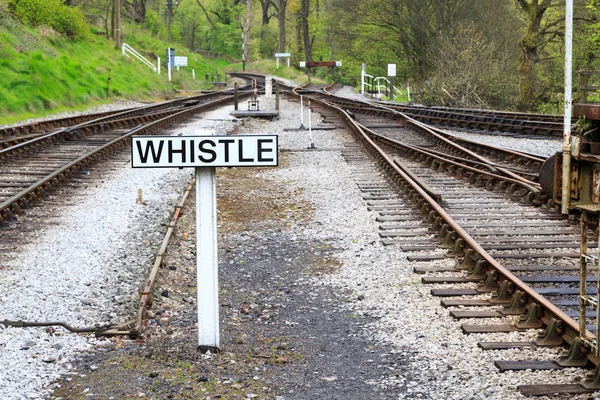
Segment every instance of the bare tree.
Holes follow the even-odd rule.
[[[278,2],[275,6],[277,10],[278,14],[277,13],[278,21],[279,36],[278,43],[278,52],[285,52],[286,44],[286,26],[285,22],[286,14],[287,0],[278,0]]]
[[[518,106],[520,110],[531,111],[535,109],[536,92],[535,65],[539,60],[538,53],[540,49],[548,40],[545,36],[552,30],[554,30],[553,37],[557,34],[554,28],[561,23],[561,19],[556,19],[553,21],[547,22],[542,26],[543,17],[546,11],[557,3],[552,0],[517,0],[517,3],[526,14],[527,18],[527,27],[524,36],[519,43],[521,51],[518,68],[520,80],[520,92]]]
[[[246,19],[243,28],[243,62],[250,62],[250,49],[249,51],[250,34],[252,22],[252,6],[253,0],[246,0],[247,6]]]
[[[301,0],[301,12],[300,12],[302,31],[302,37],[304,49],[305,58],[308,62],[312,61],[312,47],[315,37],[310,38],[309,25],[308,20],[310,8],[310,0]]]
[[[128,16],[130,18],[136,23],[141,23],[145,22],[146,12],[146,0],[130,0],[132,1],[123,0],[123,6],[124,6]]]

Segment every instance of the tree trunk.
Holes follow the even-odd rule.
[[[524,37],[519,44],[521,51],[518,68],[520,83],[520,92],[518,105],[518,109],[522,111],[534,111],[536,103],[536,88],[535,65],[539,60],[538,51],[541,41],[541,22],[544,14],[551,4],[551,0],[522,0],[518,0],[519,5],[527,13],[527,29]]]
[[[301,18],[299,14],[296,19],[296,27],[295,25],[296,31],[296,43],[297,53],[300,58],[301,53],[302,54],[303,54],[302,47],[302,40],[301,31],[302,33],[301,24]]]
[[[262,16],[262,26],[268,25],[270,20],[269,12],[269,8],[271,4],[271,0],[259,0],[261,4]]]
[[[305,57],[307,62],[312,62],[312,44],[310,40],[309,33],[308,17],[309,15],[309,0],[301,0],[301,10],[302,32],[302,36],[303,40]]]
[[[520,43],[521,53],[518,69],[520,84],[519,83],[520,92],[518,104],[518,109],[522,111],[535,111],[536,94],[535,63],[538,61],[537,48],[534,46],[527,45],[526,39]]]
[[[134,12],[134,22],[139,23],[144,23],[145,21],[146,7],[146,0],[134,0],[133,4]]]
[[[250,33],[252,22],[252,0],[247,0],[247,10],[246,21],[243,30],[244,35],[243,40],[243,62],[250,62],[250,53],[249,49]]]
[[[285,23],[287,0],[279,0],[278,20],[279,34],[278,48],[278,52],[285,52],[286,44],[286,36]]]

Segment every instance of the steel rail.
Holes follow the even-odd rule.
[[[57,131],[53,132],[37,137],[25,142],[0,150],[0,161],[10,154],[17,151],[22,151],[41,142],[67,134],[72,134],[78,130],[89,126],[112,122],[118,118],[124,118],[130,116],[133,118],[140,116],[140,114],[155,109],[159,112],[163,109],[163,112],[169,112],[165,108],[174,104],[183,107],[183,102],[195,101],[196,100],[200,101],[206,98],[215,97],[215,94],[203,95],[190,98],[174,100],[162,103],[139,108],[116,112],[110,115],[101,117],[93,120],[84,122],[70,127],[63,128]],[[218,96],[222,96],[221,92]]]
[[[429,106],[410,104],[401,104],[384,101],[376,101],[369,101],[376,104],[383,104],[400,108],[422,110],[431,110],[463,113],[490,116],[512,117],[513,119],[529,121],[556,122],[560,122],[564,119],[562,115],[527,113],[508,111],[489,110],[481,109],[458,108],[439,106]]]
[[[386,107],[382,107],[383,109],[387,109],[397,114],[406,119],[406,121],[409,125],[418,126],[437,137],[443,139],[447,143],[453,143],[453,141],[439,134],[432,130],[429,126],[406,115],[398,111],[393,110]],[[496,169],[511,178],[522,181],[526,182],[531,183],[531,181],[526,179],[511,171],[502,167],[496,167]],[[462,146],[455,144],[456,148],[469,154],[473,155],[480,161],[489,165],[493,163],[486,157],[480,156]],[[537,191],[539,194],[541,191],[541,187]]]
[[[229,97],[224,99],[220,99],[193,107],[189,107],[183,110],[171,115],[149,123],[141,127],[134,128],[125,134],[114,140],[101,146],[86,154],[70,162],[39,181],[33,184],[0,204],[0,224],[4,219],[9,221],[13,218],[12,211],[18,212],[21,208],[19,204],[21,201],[26,209],[29,207],[28,197],[32,197],[38,199],[45,196],[45,190],[55,182],[55,183],[66,175],[73,172],[76,168],[108,151],[115,146],[123,144],[125,140],[136,133],[140,133],[154,129],[159,129],[168,123],[179,120],[188,115],[204,111],[209,108],[222,104],[231,100]]]
[[[485,148],[489,150],[501,152],[510,156],[522,158],[531,162],[542,164],[547,159],[542,157],[510,149],[503,148],[482,143],[463,138],[458,137],[433,126],[425,125],[431,130],[454,141],[467,143],[469,145],[475,146],[479,148]],[[386,107],[387,103],[381,103],[385,105],[378,106],[379,103],[368,102],[359,100],[351,100],[344,98],[340,98],[330,93],[330,99],[339,105],[341,103],[350,108],[355,108],[357,103],[363,104],[367,108],[361,108],[360,111],[365,110],[369,110],[373,112],[380,112],[381,109],[388,109],[389,112],[395,114],[403,114],[396,110]]]
[[[376,111],[384,111],[401,118],[404,125],[408,125],[420,128],[436,139],[441,141],[452,147],[456,148],[457,150],[469,155],[480,161],[494,171],[500,171],[507,176],[518,181],[522,181],[526,184],[533,184],[537,186],[534,182],[515,173],[510,170],[493,163],[487,158],[475,153],[447,138],[447,135],[443,134],[429,126],[406,115],[398,111],[384,106],[372,110]],[[501,151],[507,154],[516,156],[520,153],[511,150],[507,151],[496,147],[483,144],[479,144],[479,147],[487,148],[492,151]],[[333,95],[329,95],[328,100],[335,104],[340,98]],[[354,105],[348,104],[348,99],[341,99],[347,107],[354,108],[358,108]],[[357,103],[366,104],[372,108],[372,104],[357,101]],[[523,154],[523,158],[531,159],[531,156]],[[536,191],[541,197],[541,186]],[[537,201],[543,201],[541,199]]]
[[[152,290],[170,240],[182,209],[194,185],[194,179],[186,188],[179,203],[174,212],[166,233],[147,280],[140,294],[136,319],[128,322],[117,325],[96,327],[74,327],[64,322],[56,321],[45,322],[0,320],[0,325],[16,327],[41,327],[60,326],[74,333],[93,333],[97,336],[111,336],[124,335],[133,338],[137,338],[142,330],[144,312],[152,300]],[[229,100],[230,99],[221,99],[213,102],[204,104],[181,111],[173,115],[151,123],[143,127],[137,127],[121,137],[70,163],[60,170],[63,172],[90,157],[123,142],[125,138],[146,130],[157,125],[162,125],[170,120],[192,113],[200,112]],[[0,205],[0,211],[7,205],[10,199]],[[58,171],[51,176],[57,176]]]
[[[9,126],[0,128],[0,137],[6,138],[14,136],[33,134],[40,131],[46,131],[50,128],[55,129],[58,127],[69,126],[73,124],[73,121],[87,121],[114,114],[116,111],[105,111],[107,112],[102,112],[69,117],[60,118],[29,123],[25,124]],[[120,110],[121,112],[135,110],[138,107],[133,107]]]
[[[321,100],[315,99],[315,101],[337,112],[346,124],[366,146],[367,150],[377,158],[380,164],[389,175],[396,175],[395,183],[400,183],[400,179],[407,184],[414,195],[422,200],[414,202],[423,210],[426,202],[429,211],[429,217],[434,216],[443,220],[448,232],[454,234],[463,241],[466,249],[470,249],[474,252],[495,271],[497,272],[496,283],[509,282],[514,286],[513,293],[519,293],[525,294],[528,304],[539,304],[544,314],[539,318],[547,327],[553,319],[562,321],[564,326],[560,335],[566,343],[571,344],[580,336],[579,324],[548,300],[541,295],[504,267],[497,261],[467,232],[422,188],[395,165],[392,158],[386,154],[352,118],[345,110]],[[584,355],[598,366],[600,359],[589,353]],[[583,337],[593,340],[594,336],[587,330],[582,333]],[[465,258],[472,252],[465,251]],[[537,312],[535,307],[531,307],[533,312]]]
[[[423,131],[432,136],[437,140],[453,148],[478,160],[492,171],[499,171],[511,179],[522,182],[525,185],[533,185],[536,187],[532,191],[537,198],[538,196],[538,202],[541,202],[542,191],[541,190],[541,186],[509,170],[499,166],[495,166],[496,164],[491,162],[488,158],[482,156],[460,145],[431,129],[427,125],[408,116],[398,111],[385,107],[381,107],[381,109],[401,118],[404,124],[418,128],[423,132]],[[334,104],[335,100],[330,103]]]
[[[365,127],[362,124],[356,123],[364,132],[368,132],[371,136],[376,137],[378,141],[387,142],[386,145],[393,145],[400,146],[404,148],[424,155],[437,160],[443,163],[453,165],[468,171],[483,175],[491,179],[512,183],[520,186],[529,192],[540,195],[541,190],[538,186],[530,184],[531,182],[525,182],[508,177],[481,170],[447,158],[416,146],[400,142],[400,141],[383,136]]]

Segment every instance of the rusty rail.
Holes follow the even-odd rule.
[[[416,182],[407,175],[363,129],[359,124],[354,121],[346,111],[332,104],[315,98],[314,101],[332,109],[340,115],[349,128],[365,146],[370,153],[377,159],[380,165],[397,184],[402,184],[405,193],[411,193],[411,198],[423,215],[428,216],[427,223],[431,225],[433,220],[441,220],[444,226],[441,231],[447,231],[447,237],[452,237],[457,246],[452,250],[454,256],[463,257],[462,264],[471,264],[475,261],[471,258],[474,254],[480,261],[492,268],[496,275],[490,275],[498,287],[509,281],[514,288],[511,293],[523,295],[529,304],[536,304],[540,306],[543,314],[539,318],[546,326],[550,325],[552,320],[562,321],[564,326],[560,335],[568,345],[579,339],[580,333],[578,323],[500,264],[473,238]],[[589,353],[585,356],[596,364],[600,364],[600,359],[593,354]],[[583,337],[591,341],[594,337],[587,331],[582,333]],[[537,313],[538,307],[531,307],[529,312]],[[454,250],[461,246],[463,251],[458,253]]]

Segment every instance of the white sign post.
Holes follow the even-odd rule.
[[[286,58],[287,60],[287,67],[290,67],[290,61],[291,53],[275,53],[275,55],[277,63],[277,69],[279,69],[279,59],[282,58]]]
[[[184,56],[175,56],[174,59],[174,65],[178,67],[181,66],[187,66],[188,64],[188,57]]]
[[[390,79],[390,100],[394,101],[393,100],[394,96],[394,78],[396,75],[396,64],[388,64],[388,76]]]
[[[274,135],[237,135],[233,136],[132,136],[132,168],[195,167],[196,193],[197,257],[198,335],[198,343],[200,351],[220,349],[219,322],[218,276],[217,225],[216,180],[216,167],[237,167],[278,166],[278,137]]]

